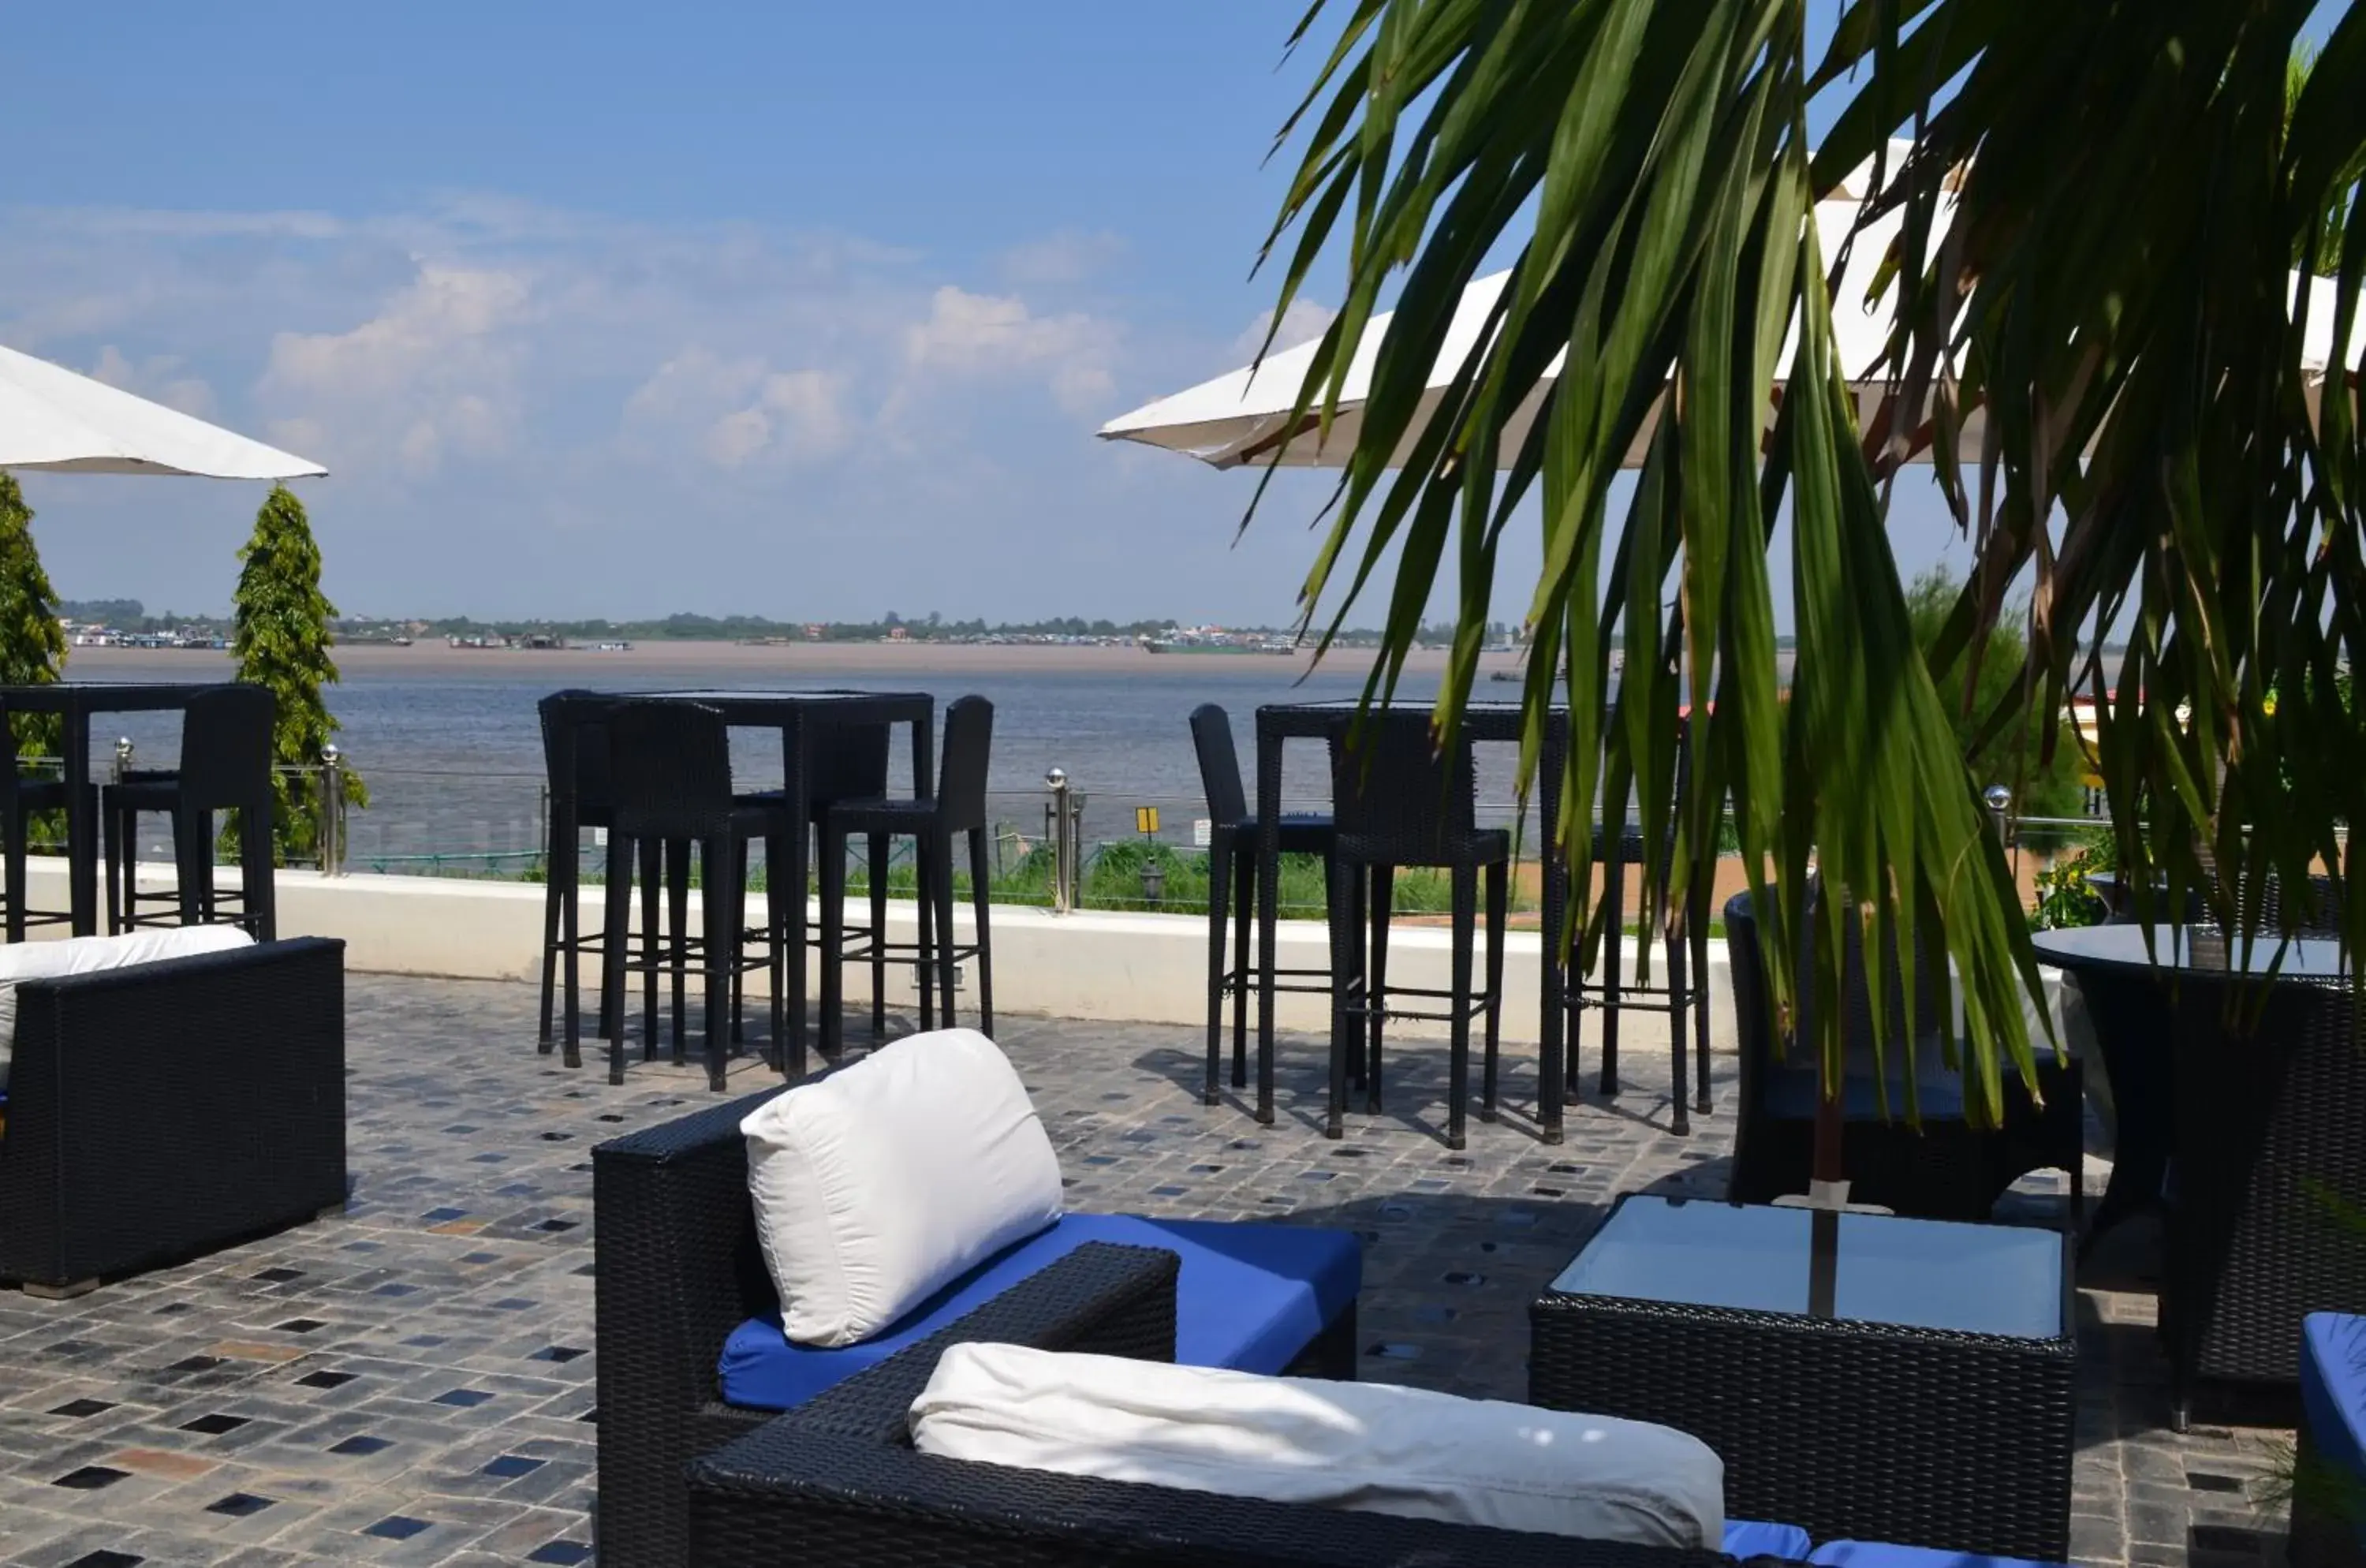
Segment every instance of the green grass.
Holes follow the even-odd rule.
[[[1104,844],[1091,852],[1082,869],[1076,908],[1108,911],[1201,912],[1208,907],[1209,861],[1206,852],[1163,843],[1121,841]],[[997,904],[1049,908],[1053,904],[1050,846],[1039,843],[1026,853],[1014,852],[1015,834],[999,833],[999,866],[990,879],[990,900]],[[1287,918],[1318,918],[1326,908],[1325,870],[1319,856],[1286,853],[1279,863],[1279,909]],[[1396,874],[1392,907],[1397,913],[1414,917],[1447,915],[1450,910],[1450,880],[1444,870],[1407,869]],[[917,897],[918,873],[904,845],[887,871],[885,881],[891,897]],[[858,854],[850,865],[846,894],[851,901],[869,897],[869,870]],[[1166,874],[1161,898],[1154,902],[1143,895],[1143,870],[1154,856]],[[965,902],[971,896],[971,877],[964,863],[955,870],[955,897]],[[1536,900],[1515,885],[1511,907],[1515,913],[1536,913]],[[541,882],[546,874],[537,864],[497,879]],[[749,890],[760,893],[766,886],[766,869],[760,861],[750,871]],[[582,882],[592,886],[605,881],[601,872],[587,868]],[[704,879],[694,866],[691,885],[698,886]],[[818,875],[809,877],[809,890],[818,892]]]

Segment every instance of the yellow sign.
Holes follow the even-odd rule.
[[[1136,814],[1137,830],[1144,835],[1156,833],[1159,829],[1159,812],[1156,807],[1138,807]]]

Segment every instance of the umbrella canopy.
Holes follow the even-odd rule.
[[[1313,412],[1293,422],[1290,415],[1318,345],[1310,342],[1137,409],[1108,423],[1098,433],[1105,439],[1135,441],[1186,454],[1221,468],[1269,464],[1286,467],[1344,467],[1356,447],[1363,404],[1391,313],[1375,316],[1354,355],[1327,437]],[[1881,410],[1895,288],[1875,299],[1873,288],[1904,215],[1890,212],[1859,232],[1834,298],[1833,324],[1840,362],[1857,392],[1860,428],[1870,429]],[[1464,291],[1428,381],[1429,391],[1395,458],[1401,465],[1483,331],[1511,274],[1507,271],[1479,278]],[[2304,335],[2304,360],[2318,382],[2331,357],[2333,285],[2325,279],[2312,292]],[[1848,232],[1858,218],[1859,201],[1845,192],[1817,206],[1815,221],[1828,244]],[[1516,410],[1505,432],[1506,457],[1524,438],[1562,363],[1556,357],[1539,386]],[[1965,463],[1978,463],[1985,423],[1976,407],[1964,419],[1957,454]],[[1625,458],[1627,468],[1641,466],[1653,423],[1647,422]],[[2366,310],[2350,342],[2354,355],[2366,344]],[[1796,328],[1777,360],[1787,369],[1796,353]]]
[[[1357,443],[1362,406],[1391,313],[1375,316],[1354,357],[1328,436],[1313,412],[1292,424],[1290,415],[1318,346],[1313,342],[1270,355],[1260,364],[1231,372],[1112,420],[1098,432],[1103,438],[1136,441],[1190,455],[1222,469],[1257,463],[1298,467],[1343,467]],[[1862,308],[1902,215],[1891,214],[1876,222],[1858,237],[1835,300],[1834,327],[1842,365],[1861,391],[1861,417],[1869,419],[1878,408],[1881,391],[1875,378],[1887,347],[1888,311]],[[1407,437],[1408,447],[1477,342],[1511,276],[1507,270],[1475,280],[1460,300],[1429,380],[1430,394]],[[1517,447],[1562,365],[1557,357],[1540,386],[1523,402],[1506,429],[1506,447]],[[1838,197],[1818,205],[1818,230],[1830,240],[1848,232],[1859,211],[1856,200]],[[1976,411],[1965,430],[1965,455],[1977,459],[1980,427]],[[1651,434],[1648,423],[1627,456],[1628,467],[1639,467]],[[1781,358],[1787,367],[1796,342],[1786,343]]]
[[[325,468],[33,356],[0,346],[0,469],[169,475],[243,479],[275,479],[325,475]]]

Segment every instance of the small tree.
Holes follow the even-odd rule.
[[[2047,712],[2043,693],[2018,723],[1982,739],[1982,728],[2021,684],[2026,644],[2016,624],[2026,606],[2011,605],[1989,633],[1971,693],[1966,695],[1963,655],[1949,668],[1931,671],[1977,787],[2001,783],[2012,792],[2015,817],[2067,818],[2084,815],[2085,761],[2075,728],[2057,712]],[[1963,586],[1944,566],[1935,566],[1914,580],[1905,593],[1914,643],[1928,660],[1938,646]],[[2037,848],[2051,848],[2064,840],[2060,829],[2025,831],[2021,841]],[[2051,760],[2044,756],[2048,728],[2055,730]]]
[[[29,526],[33,515],[14,476],[0,469],[0,684],[43,684],[58,681],[69,649],[60,620],[56,596],[39,558]],[[53,756],[59,751],[61,729],[58,715],[18,714],[12,718],[18,754]]]
[[[270,688],[277,702],[273,760],[281,770],[315,767],[340,725],[324,705],[322,688],[338,681],[329,625],[336,613],[320,587],[321,558],[300,501],[286,488],[276,485],[258,513],[254,532],[241,551],[242,570],[234,599],[233,649],[240,681]],[[275,840],[283,862],[316,858],[320,846],[316,793],[309,774],[281,771],[275,774]],[[348,771],[344,779],[345,800],[352,807],[366,806],[366,792],[361,777]]]

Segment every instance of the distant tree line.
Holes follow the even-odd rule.
[[[382,640],[415,633],[431,637],[551,636],[572,641],[740,641],[776,638],[804,641],[807,625],[819,625],[824,642],[882,641],[900,627],[907,640],[938,641],[1021,637],[1135,637],[1165,634],[1181,624],[1170,617],[1117,623],[1108,618],[1060,617],[1020,623],[945,619],[936,612],[911,620],[891,611],[879,620],[811,623],[752,615],[711,616],[680,612],[656,620],[479,619],[464,615],[422,621],[383,617],[343,617],[332,629],[345,640]],[[220,626],[228,617],[166,611],[152,616],[136,598],[60,601],[56,612],[75,622],[103,625],[125,633],[155,633],[175,628]],[[1416,640],[1442,646],[1454,635],[1451,622],[1423,626]],[[1369,647],[1378,641],[1377,631],[1349,627],[1337,639],[1344,647]],[[1278,637],[1294,635],[1294,626],[1227,626],[1227,630],[1244,635]],[[1508,642],[1514,628],[1500,622],[1490,626],[1490,642]],[[1778,637],[1777,646],[1788,649],[1793,638]]]
[[[1166,634],[1181,624],[1170,617],[1126,621],[1067,616],[1024,622],[989,622],[982,618],[950,620],[936,612],[910,619],[892,611],[875,621],[782,621],[760,615],[715,616],[681,613],[652,620],[481,619],[462,615],[417,622],[347,619],[337,624],[340,633],[361,636],[388,636],[395,626],[418,626],[422,635],[433,637],[551,636],[575,642],[614,641],[738,641],[779,638],[794,642],[808,640],[807,626],[819,627],[819,640],[836,642],[878,641],[899,633],[907,640],[945,642],[996,637],[1052,637],[1130,638]],[[1253,636],[1288,637],[1292,627],[1228,626],[1227,630]],[[1340,640],[1352,644],[1376,634],[1350,630]]]
[[[79,624],[102,626],[111,630],[130,634],[151,634],[192,627],[220,628],[228,625],[231,617],[217,614],[202,613],[185,614],[168,609],[151,615],[141,601],[133,599],[61,600],[55,606],[57,615]]]

